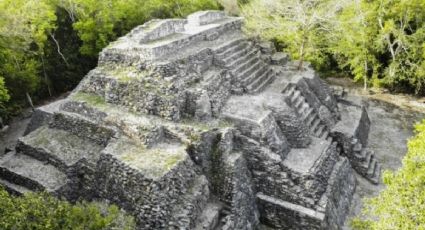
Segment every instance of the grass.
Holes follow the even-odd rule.
[[[121,141],[116,145],[116,150],[123,153],[116,156],[121,160],[136,169],[141,171],[146,177],[154,179],[160,178],[173,168],[180,162],[185,159],[186,155],[185,147],[184,145],[162,144],[151,148],[129,141]]]
[[[87,93],[82,92],[78,92],[73,95],[72,96],[73,99],[79,101],[85,102],[93,106],[101,106],[106,105],[106,103],[103,97],[99,96],[99,95]]]

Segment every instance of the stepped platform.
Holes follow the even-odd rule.
[[[272,197],[265,195],[260,193],[256,195],[259,203],[262,207],[261,208],[266,212],[262,215],[266,217],[263,221],[264,224],[273,226],[274,228],[281,229],[322,229],[322,223],[325,218],[325,213],[318,211],[288,202]],[[270,215],[271,216],[275,215],[285,217],[280,220],[266,218]],[[297,223],[295,226],[290,223]]]
[[[234,30],[240,30],[242,23],[242,18],[228,17],[218,12],[216,13],[206,12],[206,14],[217,14],[203,23],[199,24],[199,17],[190,17],[186,20],[171,20],[159,21],[155,20],[134,29],[130,32],[128,36],[121,38],[102,51],[99,62],[101,65],[112,62],[117,64],[117,56],[126,55],[119,59],[136,59],[136,61],[147,60],[152,60],[159,59],[187,47],[201,42],[215,40],[222,34]]]
[[[282,229],[339,229],[343,223],[351,202],[356,183],[355,178],[349,163],[346,159],[339,159],[332,171],[328,181],[326,191],[322,196],[319,202],[314,207],[308,207],[267,195],[258,192],[257,197],[259,208],[263,213],[262,218],[262,223],[273,228]]]
[[[62,172],[52,165],[48,164],[26,155],[20,153],[10,152],[0,160],[0,176],[3,181],[7,181],[9,183],[3,184],[16,193],[22,193],[29,190],[34,191],[45,191],[55,193],[60,193],[60,190],[64,188],[67,183],[67,179],[66,174]]]
[[[188,157],[185,150],[185,146],[177,143],[161,143],[150,148],[135,144],[130,141],[121,140],[110,144],[105,151],[112,153],[117,160],[138,171],[146,178],[153,180],[159,179],[171,170],[182,161],[184,161]]]
[[[53,129],[43,126],[26,136],[20,139],[17,148],[19,152],[22,152],[36,159],[44,162],[48,162],[61,170],[61,171],[65,172],[70,168],[76,165],[79,161],[83,161],[95,166],[100,156],[100,153],[103,147],[92,142],[69,133],[66,131],[57,129]]]
[[[20,139],[15,151],[0,158],[0,182],[16,195],[32,191],[45,190],[73,201],[84,199],[108,200],[136,217],[137,229],[256,229],[260,224],[275,229],[338,229],[344,220],[355,186],[352,168],[374,183],[379,182],[380,168],[376,156],[366,148],[370,122],[367,116],[367,109],[350,102],[339,100],[308,64],[301,70],[296,70],[297,61],[290,61],[287,54],[277,52],[272,43],[247,37],[242,31],[243,19],[229,16],[219,11],[196,12],[185,19],[153,20],[136,28],[104,49],[99,56],[99,66],[90,72],[67,98],[36,110],[26,136]]]
[[[308,174],[314,172],[315,167],[322,155],[328,147],[330,143],[329,141],[323,140],[317,138],[313,138],[311,145],[307,148],[299,149],[292,148],[283,162],[285,166],[294,171],[303,174]]]
[[[63,104],[67,102],[67,99],[63,99],[52,103],[35,109],[30,122],[27,127],[24,134],[25,135],[35,130],[41,126],[43,125],[47,125],[53,116],[54,113],[60,110],[60,108]]]

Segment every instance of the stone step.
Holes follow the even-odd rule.
[[[355,153],[360,153],[361,152],[363,148],[361,143],[360,142],[357,142],[355,145],[354,143],[353,150]]]
[[[225,52],[227,50],[232,48],[232,47],[240,45],[240,44],[245,42],[247,40],[243,38],[238,38],[240,39],[237,39],[230,41],[227,43],[221,46],[216,49],[215,48],[215,53],[218,54]]]
[[[232,71],[233,75],[238,77],[238,79],[242,79],[249,76],[256,70],[262,66],[263,64],[259,58],[257,57],[255,57],[248,60],[240,65]]]
[[[263,220],[273,224],[273,229],[322,229],[322,224],[325,219],[325,213],[293,203],[274,197],[259,193],[256,195],[257,199],[257,204],[262,215]],[[294,218],[297,220],[294,223]]]
[[[367,172],[367,177],[372,178],[375,173],[375,171],[377,167],[378,163],[376,159],[374,157],[370,162]]]
[[[200,217],[200,213],[206,208],[207,204],[210,194],[208,186],[208,181],[205,176],[201,175],[194,179],[191,186],[184,193],[180,198],[177,204],[175,204],[171,214],[173,218],[174,225],[181,229],[191,229],[196,225],[196,220]]]
[[[95,166],[100,156],[103,146],[98,145],[86,139],[81,138],[66,131],[57,129],[53,129],[46,127],[41,127],[28,135],[23,137],[18,141],[17,148],[17,152],[30,156],[40,161],[47,162],[53,165],[62,171],[67,173],[67,170],[78,162],[83,160],[85,162],[91,163],[91,165]]]
[[[3,185],[6,190],[7,191],[12,194],[15,195],[22,195],[29,192],[33,192],[31,190],[23,186],[12,183],[6,180],[0,179],[0,185]]]
[[[380,180],[381,172],[381,167],[379,163],[378,162],[375,168],[374,173],[371,177],[367,177],[367,178],[371,183],[375,184],[379,184]]]
[[[311,126],[316,119],[319,119],[318,116],[314,111],[308,120],[307,120],[306,124],[307,126]]]
[[[248,59],[256,55],[257,54],[257,50],[249,49],[251,48],[247,47],[234,53],[229,54],[230,56],[223,57],[223,59],[222,59],[225,66],[229,68],[234,68],[242,63]]]
[[[297,96],[297,92],[295,92],[293,97],[292,97],[290,102],[292,107],[295,107],[295,103],[296,104],[301,100],[302,100],[301,96],[302,97],[299,93]]]
[[[233,56],[234,54],[247,52],[247,49],[248,51],[250,47],[248,42],[242,42],[232,47],[231,47],[224,51],[216,54],[216,57],[225,61],[229,61],[234,60],[236,59],[227,59]]]
[[[265,77],[263,76],[272,70],[265,65],[264,65],[249,76],[243,79],[242,78],[242,83],[244,86],[248,86],[257,80],[261,77]],[[254,86],[253,88],[255,88]]]
[[[308,103],[304,103],[301,107],[298,112],[300,113],[298,114],[304,115],[302,114],[306,114],[304,113],[310,109],[310,107]]]
[[[317,120],[316,118],[315,120],[310,128],[310,130],[314,133],[317,128],[317,127],[320,123],[320,120],[317,116]]]
[[[297,91],[296,88],[296,86],[295,88],[292,84],[290,87],[289,85],[288,91],[287,89],[286,95],[288,98],[292,98],[296,91]],[[290,102],[292,102],[291,100]]]
[[[301,120],[305,121],[309,121],[307,120],[310,119],[313,114],[314,116],[314,110],[313,108],[309,108],[306,112],[303,113],[302,118]]]
[[[374,159],[374,154],[369,154],[365,159],[363,164],[362,165],[363,168],[368,169],[371,167],[372,162]]]
[[[327,139],[329,142],[330,140],[328,140],[329,137],[329,132],[326,128],[320,137],[321,138],[323,139]]]
[[[0,178],[14,184],[25,187],[30,190],[45,190],[49,192],[54,192],[62,188],[67,182],[67,178],[65,174],[52,165],[38,160],[26,155],[12,152],[13,156],[9,156],[5,159],[0,161]]]
[[[354,153],[356,158],[361,161],[366,161],[368,157],[372,154],[373,154],[373,151],[366,149],[368,148],[364,148],[359,152],[361,153],[355,152]]]
[[[262,83],[252,90],[251,93],[258,93],[262,91],[270,84],[274,81],[275,77],[275,73],[272,71],[271,73],[266,75],[266,79],[261,81],[263,82]]]
[[[215,202],[209,202],[203,210],[202,213],[198,219],[198,222],[194,230],[211,230],[215,229],[218,225],[219,223],[220,213],[223,207],[223,205],[219,203]]]
[[[323,133],[326,127],[324,126],[326,125],[320,124],[316,130],[315,132],[315,136],[320,138],[321,136],[322,138],[322,133]]]
[[[113,130],[100,125],[95,122],[88,119],[79,114],[70,112],[61,111],[54,114],[52,121],[49,125],[50,128],[60,129],[72,133],[72,134],[84,139],[87,139],[99,145],[106,146],[110,139],[114,134]]]
[[[301,92],[297,90],[295,90],[292,97],[291,98],[291,103],[293,104],[298,100],[301,95]]]
[[[297,110],[298,111],[299,111],[302,105],[306,103],[305,100],[305,98],[301,95],[294,105],[294,106]]]

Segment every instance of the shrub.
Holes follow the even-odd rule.
[[[36,230],[40,229],[47,230],[58,230],[56,229],[67,230],[81,229],[88,230],[111,229],[135,229],[135,224],[133,218],[125,214],[115,205],[107,205],[100,203],[79,202],[74,204],[61,200],[46,193],[29,193],[19,197],[10,196],[0,185],[0,229],[7,230],[24,230],[31,229]]]
[[[408,142],[408,154],[404,157],[402,168],[396,172],[391,172],[387,171],[384,173],[383,180],[387,188],[380,193],[377,197],[366,200],[363,214],[369,217],[361,219],[359,216],[352,221],[353,228],[361,230],[370,229],[376,230],[389,229],[425,229],[425,138],[425,120],[416,126],[416,136]]]

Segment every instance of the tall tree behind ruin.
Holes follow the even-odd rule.
[[[246,19],[246,27],[249,34],[267,39],[274,39],[285,44],[285,50],[291,54],[294,59],[299,59],[299,64],[298,69],[301,69],[305,60],[320,62],[323,58],[321,50],[326,43],[324,34],[331,31],[331,26],[334,22],[336,13],[340,6],[334,2],[325,0],[309,0],[305,1],[299,0],[294,1],[290,0],[281,0],[277,1],[265,0],[255,0],[242,7],[242,14]]]

